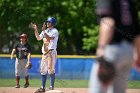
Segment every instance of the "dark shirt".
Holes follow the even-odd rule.
[[[28,43],[24,44],[24,45],[20,43],[19,43],[15,45],[14,48],[15,50],[16,48],[16,57],[20,59],[27,59],[28,52],[29,54],[30,52],[30,47]]]
[[[135,0],[97,0],[96,7],[96,12],[99,18],[99,22],[100,20],[100,18],[107,17],[112,17],[115,21],[116,25],[115,26],[115,32],[111,43],[114,43],[119,42],[123,40],[128,40],[126,41],[132,42],[137,35],[140,34],[140,32],[138,20],[138,13],[136,9],[136,2],[133,1]],[[107,25],[109,25],[108,23]]]

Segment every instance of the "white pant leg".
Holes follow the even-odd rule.
[[[53,68],[55,73],[55,67],[57,55],[57,51],[53,50],[55,51],[52,51],[52,70]]]
[[[40,71],[41,75],[46,75],[47,73],[48,68],[47,57],[49,55],[42,55],[42,57],[40,65]]]
[[[125,93],[128,81],[130,75],[130,71],[132,64],[134,61],[134,56],[133,58],[134,52],[134,50],[132,45],[126,42],[122,42],[122,44],[120,46],[120,50],[118,58],[118,61],[116,65],[117,71],[117,75],[113,83],[114,91],[114,93]]]
[[[25,69],[26,62],[27,64],[27,59],[20,59],[16,58],[15,67],[15,74],[16,76],[20,76],[20,71],[21,69],[24,76],[28,76],[27,69],[26,67]]]
[[[113,46],[109,46],[107,50],[106,48],[106,55],[105,53],[106,58],[110,59],[108,60],[113,60],[111,61],[115,64],[116,70],[116,76],[113,82],[112,81],[112,85],[113,91],[112,92],[108,92],[111,90],[109,88],[107,93],[125,93],[125,92],[127,85],[128,80],[130,73],[131,66],[134,60],[133,57],[134,52],[133,47],[131,44],[124,41],[122,42],[118,45]]]
[[[47,60],[48,54],[44,55],[46,56],[42,55],[42,58],[40,66],[40,71],[42,75],[43,75],[47,74],[48,68],[48,61]],[[52,59],[52,68],[54,71],[55,73],[55,67],[56,61],[57,51],[53,50],[51,53]]]
[[[99,63],[95,62],[93,65],[91,72],[89,83],[89,93],[106,93],[106,88],[104,87],[103,86],[100,81],[97,75],[98,70],[99,66]]]
[[[18,59],[16,57],[15,66],[15,76],[20,76],[20,72],[21,66]]]
[[[21,62],[22,60],[21,65],[21,66],[24,77],[27,76],[28,76],[27,68],[25,68],[27,61],[27,59],[22,59]]]

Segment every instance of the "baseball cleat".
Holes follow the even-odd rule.
[[[18,84],[14,87],[16,88],[20,88],[20,85]]]
[[[45,93],[45,89],[41,88],[40,88],[33,93]]]
[[[49,88],[50,90],[54,90],[54,87],[50,86]]]
[[[29,83],[27,83],[24,85],[24,89],[25,88],[29,87]]]

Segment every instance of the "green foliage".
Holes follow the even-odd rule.
[[[96,25],[94,26],[92,27],[94,28],[91,28],[83,27],[84,32],[85,31],[84,35],[85,37],[83,39],[84,44],[83,49],[85,49],[89,51],[92,49],[96,49],[97,47],[98,33],[98,28],[100,28]]]
[[[94,53],[97,46],[98,32],[98,27],[96,22],[95,7],[95,0],[43,0],[37,0],[39,1],[33,0],[0,0],[0,52],[3,53],[10,53],[12,49],[14,44],[18,41],[18,37],[22,32],[27,33],[28,37],[28,41],[30,44],[32,49],[32,53],[41,53],[42,42],[38,42],[35,37],[33,31],[29,28],[29,24],[32,22],[36,22],[39,28],[39,32],[41,32],[42,23],[50,16],[54,16],[57,20],[57,24],[56,28],[58,29],[60,34],[59,38],[58,47],[58,54],[92,54]]]

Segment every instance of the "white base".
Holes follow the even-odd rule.
[[[46,91],[46,93],[64,93],[64,92],[57,90],[48,90],[50,91]]]

